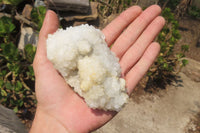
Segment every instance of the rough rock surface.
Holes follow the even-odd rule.
[[[27,4],[26,4],[23,10],[22,15],[24,17],[30,20],[31,18],[31,12],[33,8],[31,5]]]
[[[16,133],[16,132],[8,128],[1,125],[0,126],[0,133]]]
[[[21,29],[21,33],[20,40],[18,46],[18,47],[20,50],[24,50],[25,45],[30,44],[34,45],[35,47],[37,45],[38,41],[38,33],[35,33],[31,27],[22,27]]]
[[[188,77],[182,72],[179,74],[180,78],[179,82],[175,83],[172,85],[167,87],[167,89],[162,91],[157,94],[146,94],[140,97],[139,103],[131,99],[129,102],[121,112],[109,122],[105,126],[92,133],[122,133],[120,132],[127,133],[187,133],[188,130],[196,131],[195,126],[191,121],[196,115],[196,114],[200,112],[200,82],[196,82],[192,80],[193,78]],[[186,69],[194,69],[189,67]]]
[[[78,20],[81,21],[79,20],[89,21],[96,20],[98,16],[98,11],[97,6],[98,8],[98,3],[96,2],[90,2],[90,7],[89,11],[85,14],[76,13],[72,12],[68,12],[65,14],[64,12],[62,15],[67,22],[70,21]]]
[[[6,108],[1,105],[0,106],[0,133],[27,133],[27,130],[26,132],[25,128],[20,121],[16,115],[12,110]]]
[[[49,7],[49,8],[57,10],[66,11],[74,11],[82,13],[87,13],[89,9],[89,0],[47,0]]]

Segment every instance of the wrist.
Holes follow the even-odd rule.
[[[54,132],[59,133],[70,133],[57,119],[45,112],[39,109],[37,109],[34,120],[32,126],[30,130],[30,133],[56,133]]]

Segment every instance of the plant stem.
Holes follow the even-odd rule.
[[[23,79],[23,75],[21,74],[20,73],[19,77],[22,84],[26,89],[31,91],[31,90],[26,84]]]
[[[97,0],[98,2],[103,4],[106,5],[112,9],[114,8],[109,4],[101,0]]]
[[[170,0],[168,0],[163,4],[162,11],[164,9]]]
[[[4,82],[6,82],[8,77],[13,73],[11,72],[9,72],[9,74],[8,72],[4,78]]]

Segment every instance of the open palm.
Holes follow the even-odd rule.
[[[37,112],[41,112],[51,117],[61,125],[69,132],[76,133],[82,133],[89,132],[96,129],[104,124],[112,118],[116,113],[116,112],[96,110],[89,108],[82,98],[72,90],[62,77],[53,66],[53,64],[47,59],[46,50],[46,41],[48,34],[52,34],[58,29],[59,25],[58,19],[56,14],[52,11],[48,11],[45,18],[39,37],[39,41],[36,55],[34,61],[34,68],[36,79],[36,94],[38,102],[37,108]],[[155,5],[148,8],[143,12],[140,7],[136,6],[131,7],[122,13],[106,27],[102,31],[106,37],[106,41],[109,46],[114,43],[111,50],[119,57],[122,71],[122,75],[126,81],[126,87],[129,94],[131,93],[133,89],[139,81],[144,75],[155,59],[159,52],[160,48],[159,44],[153,41],[157,35],[164,25],[165,21],[162,17],[158,16],[161,11],[160,7]]]

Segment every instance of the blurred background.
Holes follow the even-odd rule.
[[[118,133],[123,132],[146,133],[144,132],[153,133],[200,133],[200,0],[81,0],[0,0],[0,105],[0,132],[4,133],[9,132],[15,132],[19,133],[26,132],[30,129],[34,116],[37,102],[35,96],[34,83],[35,79],[32,65],[38,41],[38,35],[40,30],[47,10],[52,9],[58,14],[60,22],[60,28],[65,28],[69,26],[77,26],[83,24],[88,24],[93,25],[97,28],[102,29],[123,11],[133,5],[139,5],[144,9],[154,4],[160,5],[162,9],[162,15],[166,20],[165,26],[156,39],[161,44],[161,50],[157,59],[148,72],[135,89],[131,97],[128,105],[110,122],[105,126],[94,132],[103,133]],[[127,114],[133,114],[128,117]]]

